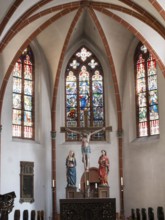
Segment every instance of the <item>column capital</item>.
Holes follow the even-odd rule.
[[[52,140],[55,140],[56,138],[56,131],[51,131],[51,136]]]
[[[0,125],[0,134],[2,131],[2,125]]]
[[[123,136],[123,130],[122,129],[118,129],[117,132],[117,136],[118,138],[122,138]]]

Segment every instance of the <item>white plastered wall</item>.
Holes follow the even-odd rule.
[[[45,210],[45,220],[52,216],[52,212],[51,207],[52,207],[51,194],[51,141],[50,132],[51,128],[50,101],[49,81],[48,72],[44,57],[43,58],[42,53],[36,43],[34,43],[31,45],[35,52],[34,54],[35,60],[35,127],[35,131],[36,137],[35,141],[20,140],[16,139],[12,139],[12,77],[10,77],[5,93],[2,111],[2,122],[1,145],[1,194],[4,194],[13,191],[15,192],[16,196],[14,203],[14,207],[12,212],[9,216],[9,220],[13,220],[14,210],[19,209],[22,215],[23,210],[27,209],[29,212],[29,216],[31,210]],[[34,203],[28,203],[26,202],[21,204],[19,201],[20,197],[20,161],[27,161],[34,162]]]
[[[158,66],[158,95],[159,103],[160,125],[160,137],[140,138],[136,138],[136,123],[135,94],[134,67],[133,62],[134,52],[137,45],[137,40],[133,40],[129,50],[126,62],[125,74],[125,78],[123,108],[123,123],[124,137],[123,141],[124,181],[124,186],[125,216],[128,217],[131,213],[131,209],[153,207],[155,215],[156,218],[157,207],[162,205],[165,209],[165,189],[164,185],[165,179],[165,175],[164,171],[165,162],[164,158],[165,154],[165,139],[164,135],[165,129],[165,112],[164,95],[165,81],[163,75]]]

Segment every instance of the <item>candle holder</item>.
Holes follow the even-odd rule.
[[[90,198],[90,189],[89,185],[87,185],[85,191],[85,198]]]

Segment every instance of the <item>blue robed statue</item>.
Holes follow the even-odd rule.
[[[67,182],[67,186],[76,186],[76,162],[75,153],[73,151],[69,151],[69,153],[66,159],[66,172]]]

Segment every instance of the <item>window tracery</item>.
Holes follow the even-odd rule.
[[[88,113],[88,117],[87,122],[89,127],[103,127],[105,123],[104,104],[104,90],[103,75],[103,71],[101,66],[98,60],[94,54],[90,50],[83,46],[73,55],[69,61],[66,69],[65,82],[65,86],[66,112],[65,110],[66,127],[85,127],[84,111],[86,110]],[[66,140],[73,141],[80,139],[79,135],[74,133],[69,133],[69,131],[66,135]],[[105,140],[105,132],[101,132],[92,136],[91,140]]]

